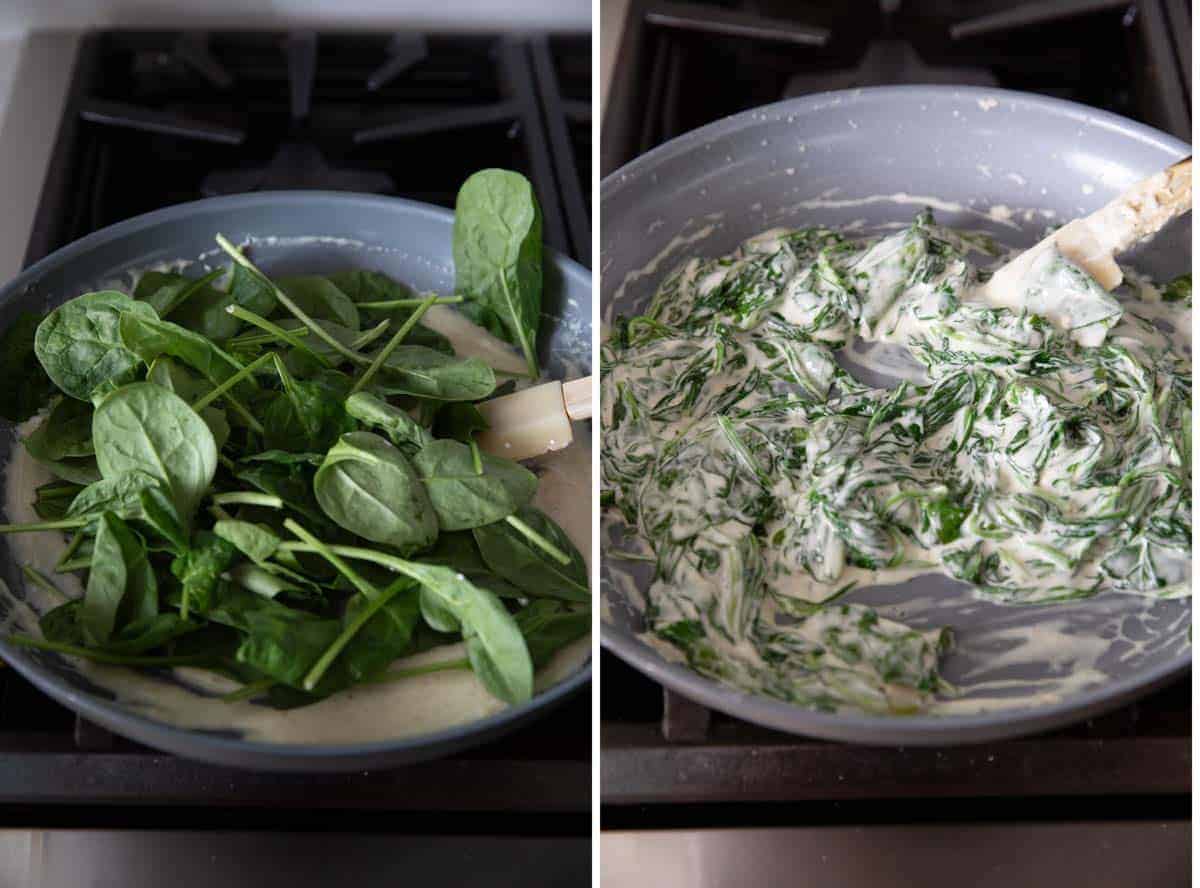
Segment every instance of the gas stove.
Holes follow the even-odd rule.
[[[265,189],[332,189],[390,194],[452,207],[461,181],[484,164],[519,169],[533,181],[543,211],[546,242],[586,264],[590,258],[590,37],[586,34],[473,35],[99,31],[82,39],[25,260],[27,264],[99,228],[160,207],[213,195]],[[590,832],[590,702],[583,693],[525,730],[451,758],[387,772],[311,776],[251,773],[204,765],[147,749],[78,718],[24,682],[13,670],[0,667],[0,826],[30,825],[357,830],[400,829],[420,833],[514,834],[580,839]],[[587,873],[585,852],[564,871]]]
[[[703,3],[632,0],[621,39],[602,130],[601,153],[602,175],[671,138],[727,115],[796,95],[876,85],[946,83],[990,85],[1070,99],[1133,118],[1187,140],[1191,130],[1191,7],[1183,0],[1041,0],[1032,3],[1009,0],[855,0],[834,4],[763,0]]]
[[[1116,713],[1048,734],[972,747],[940,749],[864,748],[795,737],[730,718],[670,692],[605,651],[601,662],[602,824],[616,853],[666,854],[667,841],[631,840],[632,831],[797,826],[845,827],[904,822],[1079,820],[1130,818],[1150,827],[1189,816],[1191,728],[1190,678],[1184,679]],[[1046,94],[1106,109],[1190,140],[1190,8],[1185,2],[1004,2],[1000,0],[816,4],[750,0],[717,3],[632,1],[625,23],[602,129],[601,164],[604,175],[671,138],[733,113],[799,95],[876,85],[915,83],[979,84]],[[743,859],[758,853],[730,842],[724,852]]]

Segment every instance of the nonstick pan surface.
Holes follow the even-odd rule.
[[[251,237],[254,258],[268,274],[327,273],[355,268],[378,270],[419,290],[453,291],[452,232],[453,214],[448,210],[401,199],[327,192],[264,192],[181,204],[121,222],[85,237],[36,263],[0,290],[0,330],[9,326],[21,311],[41,312],[83,292],[130,280],[130,273],[160,263],[200,259],[216,266],[228,263],[215,247],[214,235],[220,231],[236,243]],[[182,755],[235,766],[291,771],[340,771],[391,766],[441,756],[499,736],[554,707],[588,682],[589,664],[526,703],[479,720],[434,733],[388,741],[329,745],[268,743],[248,740],[233,733],[184,729],[152,719],[129,708],[89,681],[67,658],[0,644],[0,653],[11,666],[47,694],[96,723],[141,742]],[[589,371],[591,329],[591,275],[581,265],[546,250],[540,359],[554,379]],[[19,598],[25,582],[4,540],[0,540],[0,575]],[[7,463],[15,438],[10,427],[0,438],[0,461]],[[0,596],[0,627],[6,622],[8,604]]]
[[[1191,153],[1187,144],[1137,123],[1074,103],[995,89],[909,86],[828,93],[791,100],[735,115],[673,140],[611,174],[601,183],[601,318],[636,314],[646,306],[662,276],[687,257],[724,255],[752,235],[774,227],[851,226],[866,233],[909,222],[923,206],[932,206],[938,223],[988,232],[1005,246],[1030,246],[1051,226],[1092,211],[1134,182]],[[896,716],[816,712],[726,688],[664,658],[638,637],[643,626],[636,595],[627,594],[627,582],[644,591],[649,573],[602,557],[602,644],[656,681],[724,713],[780,730],[866,744],[946,744],[980,742],[1048,729],[1111,710],[1183,674],[1190,667],[1190,600],[1149,602],[1138,597],[1110,595],[1066,604],[1019,608],[974,600],[959,583],[937,577],[852,592],[843,600],[868,603],[917,626],[951,625],[959,645],[943,670],[951,682],[971,684],[1005,648],[1003,637],[1041,625],[1100,647],[1094,680],[1056,692],[1054,678],[1084,667],[1057,651],[998,670],[992,678],[1005,680],[1018,704],[994,702],[951,714]],[[1188,214],[1123,260],[1161,282],[1190,270],[1191,218]]]

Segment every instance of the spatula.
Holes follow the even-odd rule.
[[[993,304],[1006,304],[1041,252],[1055,246],[1067,258],[1084,269],[1106,290],[1112,290],[1122,282],[1123,275],[1114,258],[1140,241],[1156,233],[1170,221],[1191,209],[1192,181],[1192,159],[1189,157],[1135,184],[1097,211],[1068,223],[1000,268],[979,291],[983,299]]]
[[[591,376],[566,382],[549,382],[481,403],[477,406],[491,428],[478,434],[477,441],[481,449],[491,454],[515,460],[521,460],[564,448],[573,443],[572,421],[590,418],[592,414],[592,380]]]

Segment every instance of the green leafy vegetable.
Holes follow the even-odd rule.
[[[533,694],[533,669],[586,627],[583,611],[526,606],[530,593],[509,579],[518,564],[535,562],[557,581],[576,570],[560,532],[516,514],[533,497],[537,478],[517,464],[483,455],[472,436],[484,423],[473,403],[496,392],[495,372],[477,359],[458,357],[447,338],[422,324],[423,313],[438,303],[457,303],[503,332],[501,316],[482,303],[415,293],[379,272],[353,271],[331,276],[300,275],[273,281],[233,244],[217,236],[234,265],[195,277],[153,270],[140,276],[132,298],[113,291],[82,295],[40,320],[26,315],[8,333],[14,390],[4,407],[23,420],[38,408],[44,414],[22,443],[24,453],[58,476],[31,494],[38,521],[0,526],[0,534],[51,532],[65,540],[54,572],[81,572],[87,593],[40,615],[41,638],[11,635],[14,645],[136,668],[200,667],[244,683],[226,698],[288,710],[359,685],[451,668],[471,669],[489,692],[504,702],[522,702]],[[523,552],[497,570],[482,554],[469,529],[503,519]],[[540,253],[536,221],[520,238],[520,313],[541,283],[530,278],[529,260]],[[398,659],[458,643],[466,650],[432,666],[388,671]],[[24,577],[57,603],[64,597],[51,580],[27,566]],[[563,569],[545,568],[544,558],[556,559]]]
[[[476,173],[465,182],[457,196],[454,229],[454,255],[457,292],[470,301],[492,312],[502,322],[510,340],[521,347],[532,378],[538,378],[537,339],[541,313],[542,269],[541,212],[530,183],[520,174],[504,170],[490,169]]]
[[[481,455],[481,472],[477,472],[471,449],[458,441],[437,440],[424,447],[412,461],[416,471],[424,482],[439,525],[444,530],[466,530],[502,520],[530,501],[536,491],[537,479],[531,472],[516,463],[486,454]]]
[[[100,516],[85,596],[79,618],[83,636],[92,645],[103,645],[121,624],[154,616],[158,609],[156,576],[147,559],[144,545],[122,520],[111,513],[104,513]]]
[[[210,428],[182,399],[158,385],[150,383],[133,383],[118,390],[106,398],[96,410],[93,427],[97,463],[104,478],[109,479],[130,471],[142,472],[164,483],[169,490],[180,516],[188,520],[212,483],[217,463],[217,450]]]
[[[147,303],[137,302],[118,291],[100,291],[79,296],[53,310],[38,326],[35,339],[35,352],[44,370],[57,387],[72,398],[89,402],[98,390],[109,389],[133,380],[144,359],[137,352],[125,345],[120,332],[121,319],[132,317],[156,320],[155,312]]]
[[[473,533],[483,558],[490,569],[522,590],[528,596],[538,598],[548,597],[574,601],[589,601],[590,595],[586,562],[564,532],[541,511],[530,505],[524,505],[515,512],[516,516],[529,529],[569,556],[569,563],[563,564],[530,540],[530,536],[505,521],[475,527]]]
[[[329,451],[314,480],[316,497],[326,515],[340,526],[366,539],[392,546],[403,551],[417,550],[432,545],[438,533],[438,519],[424,486],[403,454],[381,437],[369,432],[354,432],[342,436]]]

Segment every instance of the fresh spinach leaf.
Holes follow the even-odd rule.
[[[233,263],[229,291],[233,304],[237,304],[262,317],[271,317],[277,306],[277,299],[273,289],[268,283],[248,269],[237,263]]]
[[[161,481],[141,470],[129,470],[94,482],[83,488],[71,502],[66,514],[69,517],[97,516],[104,512],[111,512],[126,520],[130,520],[141,517],[141,494],[146,490],[160,485]]]
[[[416,292],[409,287],[394,280],[381,272],[355,269],[328,275],[326,279],[355,303],[384,301],[416,298]]]
[[[123,387],[107,397],[96,410],[93,426],[97,462],[103,477],[112,478],[130,471],[141,471],[166,484],[181,518],[188,521],[212,482],[217,467],[217,449],[211,432],[205,422],[178,396],[153,383],[135,383]]]
[[[408,413],[367,392],[356,392],[345,401],[345,410],[350,416],[362,423],[382,429],[388,436],[394,445],[410,458],[416,454],[421,448],[433,440],[433,436],[416,422]]]
[[[539,599],[532,602],[515,614],[514,618],[524,637],[535,669],[544,667],[558,650],[588,634],[591,629],[591,615],[588,609],[575,609],[548,599]]]
[[[80,621],[84,636],[91,646],[104,646],[120,624],[149,617],[157,613],[157,586],[154,572],[147,559],[145,547],[125,522],[110,512],[104,512],[99,519]]]
[[[316,275],[298,275],[278,278],[276,284],[303,312],[313,319],[333,321],[353,331],[359,331],[361,324],[358,310],[353,301],[336,286],[330,279]]]
[[[165,355],[178,359],[199,373],[214,386],[225,381],[243,368],[240,364],[205,336],[173,323],[155,318],[126,312],[121,319],[120,334],[124,347],[135,353],[148,364]],[[259,389],[252,378],[244,378],[234,387],[234,394],[250,402],[259,394]]]
[[[532,498],[537,488],[537,477],[517,463],[487,454],[481,454],[480,465],[482,472],[477,472],[474,456],[468,446],[456,441],[436,440],[422,449],[412,463],[424,482],[441,528],[448,531],[469,529],[499,521],[512,514]]]
[[[488,397],[495,388],[495,372],[479,358],[458,358],[418,345],[401,345],[392,352],[370,385],[371,390],[384,395],[407,395],[441,401],[473,401]]]
[[[34,510],[40,519],[44,521],[56,521],[68,517],[68,510],[73,500],[85,488],[72,482],[60,481],[53,481],[40,485],[35,491]]]
[[[541,213],[530,182],[518,173],[489,168],[472,175],[460,189],[456,203],[453,245],[457,292],[469,300],[494,312],[504,324],[509,340],[519,345],[525,356],[531,378],[538,378],[537,340],[541,311],[542,279],[542,222]]]
[[[392,546],[403,551],[414,551],[431,545],[437,537],[438,521],[425,488],[404,455],[383,438],[370,432],[353,432],[343,435],[329,451],[314,480],[316,497],[326,515],[340,526],[366,539]]]
[[[477,433],[488,429],[489,425],[483,415],[474,404],[463,402],[453,402],[441,405],[435,417],[433,432],[438,438],[449,438],[465,443],[472,441]]]
[[[471,532],[440,532],[435,546],[420,556],[422,562],[450,567],[477,586],[490,590],[501,598],[514,599],[526,597],[522,589],[504,579],[486,565]]]
[[[123,341],[120,331],[121,318],[130,317],[157,321],[153,308],[117,291],[99,291],[81,295],[56,308],[39,324],[35,338],[35,352],[47,375],[63,392],[75,399],[89,401],[98,389],[120,385],[133,380],[142,364],[143,358]]]
[[[235,546],[242,553],[255,562],[262,562],[272,557],[276,552],[281,541],[271,528],[254,522],[232,519],[217,520],[213,527],[213,533]]]
[[[313,494],[313,481],[314,467],[304,460],[288,464],[276,461],[251,462],[244,461],[236,466],[234,474],[236,478],[249,484],[263,492],[280,497],[286,506],[309,521],[325,529],[330,529],[334,527],[325,516]]]
[[[236,560],[239,551],[234,546],[209,531],[197,531],[189,548],[174,559],[171,564],[171,572],[181,583],[180,601],[181,615],[186,619],[192,611],[208,616],[214,605],[217,586],[221,576]]]
[[[473,533],[484,561],[491,570],[524,591],[527,596],[537,598],[556,598],[572,601],[590,601],[590,595],[587,565],[579,551],[561,528],[540,510],[530,505],[523,505],[515,513],[518,519],[569,557],[571,562],[565,565],[550,557],[525,534],[505,521],[475,527]]]
[[[188,550],[188,525],[179,514],[167,490],[159,483],[155,483],[139,492],[140,519],[168,544],[168,550],[177,555],[182,554]]]

